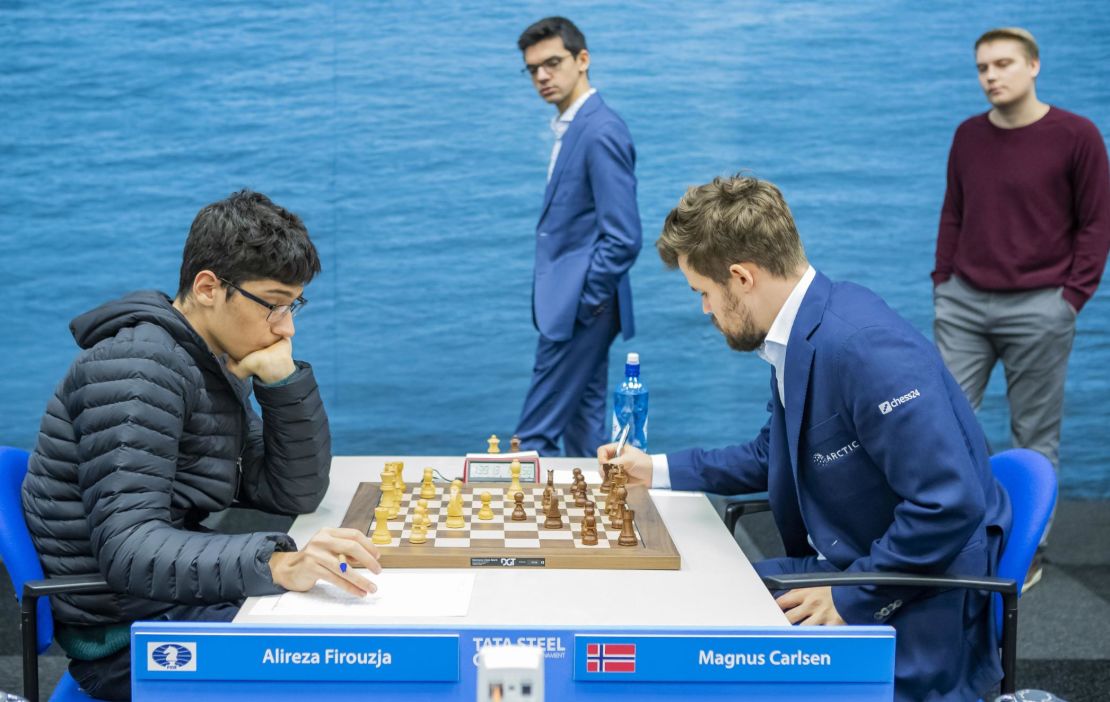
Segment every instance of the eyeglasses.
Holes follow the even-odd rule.
[[[225,283],[227,286],[236,290],[246,298],[268,309],[269,313],[267,317],[267,322],[271,324],[275,324],[281,321],[287,314],[294,318],[298,313],[308,302],[305,298],[299,297],[290,304],[272,304],[257,296],[250,293],[238,286],[225,279],[220,278],[221,282]]]
[[[567,54],[562,56],[552,57],[536,65],[526,64],[521,70],[522,75],[526,73],[534,77],[541,67],[550,73],[556,70],[564,60],[573,56],[572,54]]]

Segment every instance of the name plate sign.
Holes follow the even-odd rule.
[[[455,634],[400,634],[252,632],[246,633],[181,631],[160,631],[156,633],[135,633],[135,651],[145,653],[145,665],[137,663],[133,675],[146,679],[186,678],[200,680],[272,681],[371,681],[454,682],[459,680],[459,636]]]
[[[893,677],[894,638],[890,636],[858,636],[839,634],[818,636],[730,635],[640,635],[624,636],[577,634],[574,645],[574,679],[580,681],[707,682],[889,682]]]

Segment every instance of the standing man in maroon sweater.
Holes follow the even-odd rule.
[[[1006,28],[987,31],[975,44],[979,81],[993,109],[964,121],[956,131],[949,157],[946,192],[939,226],[935,272],[935,339],[943,358],[975,408],[979,407],[991,370],[1000,358],[1005,370],[1014,445],[1040,451],[1057,466],[1067,360],[1073,344],[1076,316],[1098,287],[1110,244],[1110,175],[1105,144],[1097,127],[1090,121],[1037,99],[1035,81],[1040,68],[1038,47],[1032,34],[1021,28]],[[1041,579],[1040,550],[1026,579],[1026,588]]]

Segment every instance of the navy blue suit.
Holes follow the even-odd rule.
[[[533,376],[517,430],[524,449],[534,449],[545,455],[558,454],[560,437],[568,455],[594,456],[597,446],[606,441],[605,414],[608,350],[619,329],[626,340],[635,334],[629,272],[641,248],[642,234],[636,200],[635,151],[628,128],[596,93],[584,102],[562,138],[562,145],[546,191],[537,227],[533,293],[533,322],[540,333]]]
[[[932,344],[870,291],[849,283],[833,283],[819,272],[802,302],[787,346],[784,411],[772,376],[769,421],[752,442],[716,450],[688,450],[668,455],[672,488],[734,494],[767,490],[788,557],[756,564],[760,574],[822,570],[849,571],[890,571],[925,574],[994,575],[1004,536],[1012,522],[1008,497],[991,474],[986,440],[968,402]],[[868,587],[833,587],[834,605],[847,624],[888,623],[897,629],[896,696],[899,700],[973,700],[1002,677],[987,593]],[[827,560],[819,560],[806,537]]]

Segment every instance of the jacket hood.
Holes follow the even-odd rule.
[[[104,339],[115,336],[120,330],[148,322],[163,328],[197,360],[215,358],[204,341],[181,314],[173,307],[170,298],[163,293],[155,290],[146,290],[130,293],[119,299],[108,302],[73,319],[70,325],[70,330],[79,346],[86,350]]]

